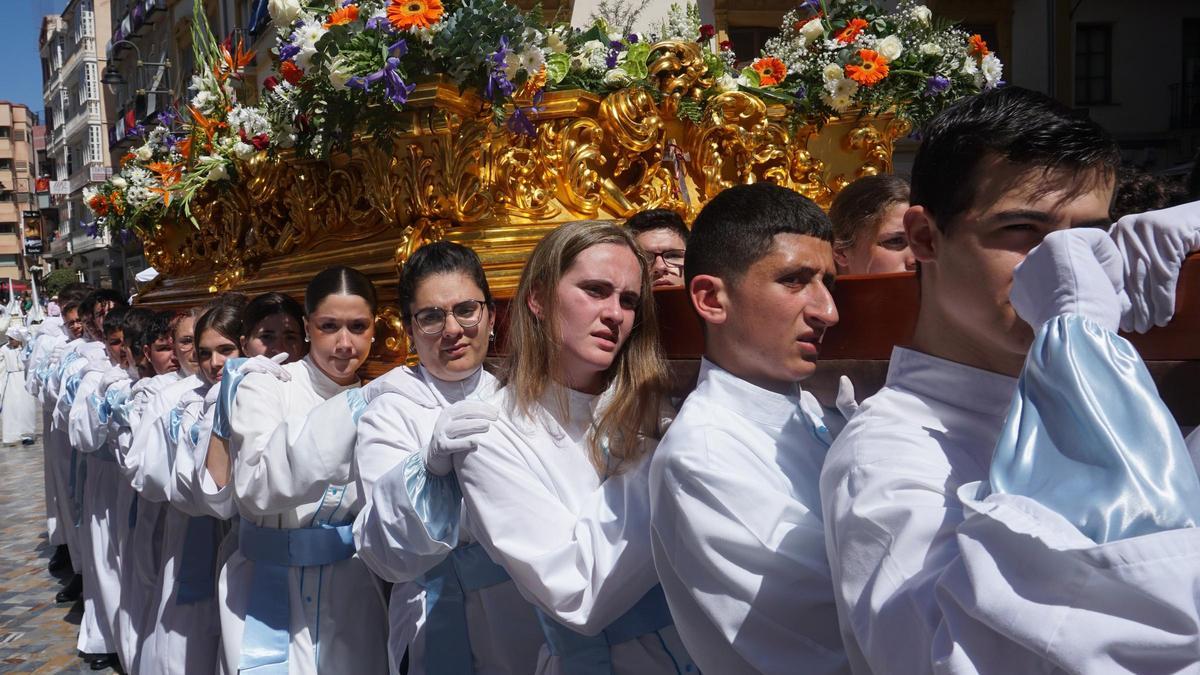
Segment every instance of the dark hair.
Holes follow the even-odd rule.
[[[118,306],[106,313],[104,319],[102,327],[105,336],[119,330],[123,331],[129,310],[127,306]]]
[[[1110,179],[1120,165],[1119,148],[1112,136],[1098,124],[1046,95],[1018,87],[1006,86],[965,99],[944,110],[927,124],[922,133],[923,139],[915,157],[912,173],[911,204],[925,207],[941,231],[949,232],[955,219],[973,206],[978,167],[990,157],[999,157],[1011,163],[1048,172],[1065,168],[1074,178],[1073,190],[1082,190],[1099,178]]]
[[[235,303],[219,303],[206,311],[197,321],[194,328],[194,335],[197,345],[203,333],[209,330],[215,330],[220,334],[237,344],[242,334],[243,318],[243,308]]]
[[[101,303],[106,302],[112,302],[115,308],[128,306],[124,297],[114,289],[98,289],[87,295],[79,305],[79,314],[83,316],[94,316],[96,307]]]
[[[403,321],[407,323],[411,321],[412,313],[411,305],[419,285],[428,277],[439,274],[460,273],[473,281],[483,293],[483,299],[490,308],[494,306],[493,300],[482,264],[477,254],[469,247],[449,241],[440,241],[427,244],[416,250],[405,263],[401,271],[398,286],[398,303]]]
[[[798,234],[812,236],[825,241],[832,241],[832,227],[828,216],[811,200],[792,190],[768,183],[733,186],[718,194],[701,211],[694,222],[685,260],[685,278],[688,286],[696,275],[710,275],[722,278],[728,283],[735,284],[751,265],[770,252],[777,234]]]
[[[60,310],[64,313],[72,309],[78,309],[80,305],[94,290],[90,285],[79,283],[70,283],[58,292],[58,302],[60,306]]]
[[[296,320],[298,327],[303,325],[304,309],[299,303],[289,296],[278,292],[268,292],[257,296],[246,305],[242,313],[243,337],[249,335],[261,321],[269,317],[279,314],[287,314]]]
[[[688,242],[690,233],[683,220],[678,213],[667,209],[653,209],[636,213],[625,222],[625,227],[636,237],[642,233],[660,229],[669,230],[680,236],[684,243]]]
[[[138,319],[143,323],[131,338],[130,329],[126,329],[126,338],[130,344],[130,348],[136,358],[140,358],[143,348],[163,337],[173,338],[173,325],[178,318],[183,316],[172,312],[156,312],[142,308],[135,308],[130,314],[136,313],[140,316],[145,315],[145,319]]]
[[[153,321],[154,312],[145,308],[139,307],[130,307],[124,313],[124,319],[121,326],[124,336],[125,343],[129,345],[132,351],[133,345],[138,342],[149,323]]]
[[[366,276],[354,268],[343,266],[332,266],[314,276],[305,289],[305,305],[306,315],[311,315],[325,298],[331,295],[355,295],[365,299],[372,313],[376,313],[377,299],[375,287]]]
[[[1136,169],[1123,169],[1119,173],[1113,201],[1110,211],[1110,219],[1114,222],[1127,215],[1162,209],[1187,202],[1186,188],[1181,182],[1167,177],[1155,176]]]
[[[841,190],[832,203],[829,214],[833,229],[835,247],[850,248],[873,227],[872,236],[877,235],[883,212],[897,203],[908,204],[910,190],[906,179],[892,174],[879,174],[858,179]]]

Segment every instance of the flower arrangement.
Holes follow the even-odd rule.
[[[238,178],[239,165],[258,154],[290,149],[299,156],[323,158],[334,152],[353,152],[354,142],[365,133],[386,146],[417,83],[442,79],[478,93],[497,123],[515,133],[536,135],[535,115],[547,91],[580,90],[603,96],[624,88],[642,88],[658,102],[665,98],[651,69],[667,47],[662,42],[693,44],[704,64],[703,85],[673,93],[671,109],[680,119],[700,120],[709,98],[737,90],[789,106],[797,123],[820,123],[855,108],[861,114],[891,112],[917,125],[962,96],[999,85],[1004,67],[980,36],[971,36],[932,16],[926,7],[904,0],[890,13],[873,0],[804,0],[786,15],[781,31],[749,65],[738,72],[731,44],[717,40],[715,27],[702,24],[696,4],[675,4],[645,35],[632,32],[633,19],[647,8],[645,0],[604,0],[586,30],[544,21],[539,11],[524,12],[504,0],[268,0],[275,38],[271,54],[276,72],[263,81],[257,105],[249,105],[244,70],[254,57],[240,44],[218,42],[211,33],[200,2],[195,4],[193,35],[196,69],[189,99],[179,112],[162,113],[114,177],[86,195],[97,224],[115,233],[152,229],[163,217],[191,216],[191,200],[208,187]]]
[[[766,43],[762,56],[741,72],[738,83],[747,90],[791,105],[797,116],[818,123],[856,108],[868,114],[892,111],[917,127],[957,98],[1001,85],[1003,64],[979,35],[971,35],[933,17],[928,7],[906,0],[890,13],[873,1],[851,0],[806,0],[785,15],[780,34]]]

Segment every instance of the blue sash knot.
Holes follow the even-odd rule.
[[[612,675],[611,647],[663,629],[674,624],[662,588],[656,585],[649,591],[628,611],[595,636],[584,636],[565,626],[538,609],[537,614],[550,653],[561,658],[562,670],[577,675]]]
[[[425,671],[432,674],[459,675],[471,675],[474,671],[466,616],[465,593],[496,585],[509,580],[508,573],[490,558],[481,545],[473,543],[457,547],[441,562],[416,581],[426,591],[425,652]]]

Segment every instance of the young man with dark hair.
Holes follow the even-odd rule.
[[[1088,539],[1032,497],[1005,493],[1010,470],[1047,487],[1062,478],[992,459],[1004,432],[1029,447],[1049,437],[1095,437],[1093,425],[1081,425],[1089,401],[1062,380],[1058,413],[1021,427],[1004,427],[1028,389],[1016,380],[1028,358],[1066,361],[1045,347],[1046,322],[1065,313],[1082,314],[1113,332],[1122,313],[1121,296],[1139,265],[1123,260],[1108,236],[1088,226],[1106,226],[1119,157],[1116,143],[1101,127],[1042,95],[1010,86],[965,100],[937,116],[926,129],[913,169],[912,204],[905,216],[906,231],[920,265],[921,305],[911,346],[894,349],[885,388],[864,403],[831,448],[821,474],[820,493],[841,632],[855,673],[1177,671],[1195,665],[1198,619],[1193,596],[1164,597],[1154,578],[1172,568],[1197,569],[1196,539],[1148,542],[1134,538],[1114,545]],[[1039,286],[1036,273],[1014,286],[1014,271],[1045,238],[1048,252],[1060,245],[1072,255],[1030,256],[1031,268],[1051,269],[1050,282]],[[1112,487],[1099,480],[1075,502],[1102,501]],[[1016,305],[1031,297],[1052,305],[1044,311],[1018,310]],[[1112,511],[1135,512],[1138,505],[1112,505]],[[1035,327],[1040,328],[1038,351],[1031,352]],[[1183,259],[1164,243],[1157,249]],[[1154,245],[1154,235],[1133,238]]]
[[[814,372],[823,335],[839,319],[830,292],[834,277],[831,223],[818,206],[800,194],[768,183],[730,187],[707,204],[694,223],[685,269],[691,302],[704,323],[706,345],[698,382],[656,450],[650,472],[652,515],[651,537],[656,567],[680,636],[702,671],[718,673],[832,673],[846,670],[824,545],[817,480],[829,443],[842,422],[840,415],[828,413],[798,384]]]
[[[681,217],[675,212],[667,209],[651,209],[634,215],[627,220],[625,226],[634,236],[649,263],[654,287],[670,287],[679,286],[683,284],[682,270],[689,237],[689,231]]]

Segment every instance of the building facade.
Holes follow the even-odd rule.
[[[102,49],[109,39],[111,21],[108,0],[69,0],[61,15],[44,17],[39,40],[42,60],[46,134],[46,166],[42,169],[51,180],[50,203],[58,212],[58,226],[45,240],[45,257],[53,267],[69,267],[79,271],[82,279],[96,286],[125,289],[122,249],[113,246],[107,234],[96,229],[83,197],[85,188],[104,181],[111,175],[106,112],[102,100],[101,73],[105,64]]]
[[[35,190],[35,159],[33,147],[33,130],[37,120],[26,105],[0,101],[0,285],[7,289],[7,278],[16,280],[25,278],[25,270],[21,245],[21,236],[27,214],[33,221],[39,216]],[[7,301],[7,293],[0,293],[0,302]]]

